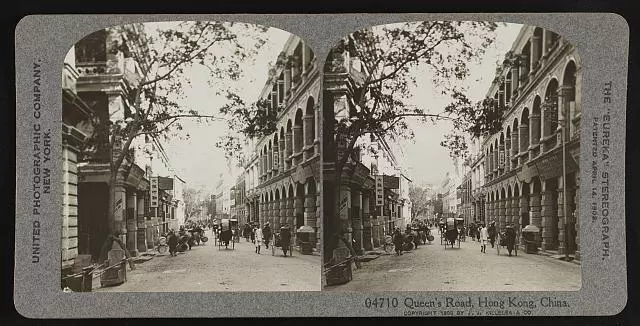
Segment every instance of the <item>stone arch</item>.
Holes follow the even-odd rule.
[[[288,186],[288,191],[287,198],[291,198],[295,197],[294,186],[293,188],[293,183],[290,183]]]
[[[296,182],[295,197],[295,202],[294,206],[295,218],[294,222],[295,224],[295,228],[297,229],[304,225],[304,199],[305,193],[304,184]]]
[[[518,123],[518,119],[517,117],[513,119],[512,128],[512,139],[511,143],[512,149],[512,156],[514,156],[518,155],[520,151],[520,147],[518,135],[519,131],[518,127],[519,127]]]
[[[316,118],[315,105],[313,97],[309,96],[306,105],[304,131],[305,129],[305,145],[308,146],[313,145],[316,138]]]
[[[506,154],[505,156],[506,150],[505,137],[504,132],[501,132],[499,138],[499,145],[498,150],[499,148],[498,157],[499,164],[498,166],[499,168],[503,168],[505,164]]]
[[[526,106],[522,111],[520,118],[519,133],[520,152],[526,152],[530,146],[529,133],[529,110]]]
[[[542,127],[541,120],[542,116],[541,111],[541,100],[539,95],[536,95],[533,101],[532,107],[531,118],[533,124],[530,126],[531,132],[530,130],[531,138],[531,144],[534,145],[538,144],[542,135]]]
[[[297,109],[294,120],[293,131],[293,149],[294,153],[298,153],[302,151],[304,143],[304,134],[303,117],[303,113],[301,109]]]
[[[538,193],[542,192],[542,185],[541,181],[539,177],[534,177],[531,182],[530,190],[534,193]]]
[[[565,67],[563,74],[562,81],[563,109],[571,122],[580,112],[580,108],[577,104],[578,83],[577,68],[576,64],[573,60],[569,60],[569,61]],[[576,128],[571,127],[572,131]]]
[[[545,110],[542,110],[543,120],[543,126],[542,130],[543,134],[543,138],[551,136],[554,133],[558,126],[558,81],[554,76],[547,84],[545,91],[545,95],[544,102],[546,106]]]
[[[489,146],[489,148],[487,154],[489,164],[487,174],[491,174],[493,170],[494,166],[493,155],[494,148],[493,147],[493,141]]]
[[[574,60],[570,59],[566,64],[563,71],[563,75],[561,83],[562,86],[571,86],[575,87],[577,80],[577,66]]]
[[[532,37],[531,52],[532,54],[531,59],[532,65],[533,63],[532,69],[537,68],[539,60],[543,54],[542,52],[543,48],[543,44],[542,42],[544,29],[537,27],[534,30]]]

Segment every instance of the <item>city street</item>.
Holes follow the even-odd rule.
[[[211,231],[207,230],[206,233],[210,240],[206,245],[196,246],[173,258],[167,254],[157,255],[149,261],[136,265],[136,270],[127,272],[127,282],[118,286],[102,288],[98,279],[94,279],[94,292],[168,292],[209,291],[315,291],[320,290],[320,257],[316,255],[302,255],[295,251],[293,256],[284,257],[281,250],[276,250],[276,255],[272,257],[271,246],[268,250],[263,247],[260,256],[254,252],[254,245],[243,238],[235,246],[235,250],[225,250],[224,246],[219,250],[211,235]]]
[[[436,229],[431,229],[435,239],[431,244],[424,245],[401,256],[383,254],[379,258],[363,263],[361,269],[354,269],[352,282],[341,285],[324,287],[328,291],[532,291],[575,291],[581,288],[580,265],[536,254],[527,254],[519,250],[518,255],[509,257],[503,246],[498,257],[496,249],[488,245],[485,253],[480,253],[480,244],[467,237],[458,250],[457,244],[453,249],[440,244],[440,237]]]

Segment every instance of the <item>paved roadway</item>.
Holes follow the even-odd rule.
[[[240,243],[235,243],[235,250],[218,249],[217,245],[211,240],[204,246],[194,246],[191,250],[174,257],[167,255],[157,255],[149,261],[136,265],[136,269],[127,273],[128,282],[118,286],[99,288],[99,279],[94,279],[95,292],[173,292],[196,291],[315,291],[320,290],[321,279],[320,275],[321,259],[320,255],[302,255],[295,251],[294,257],[284,257],[281,250],[276,251],[276,256],[272,256],[271,247],[267,250],[263,247],[260,255],[255,253],[253,244],[241,238]]]
[[[461,245],[461,249],[441,246],[438,231],[434,229],[432,233],[435,237],[433,244],[422,245],[417,249],[399,256],[385,254],[376,259],[362,263],[362,268],[353,270],[353,281],[342,285],[324,287],[328,291],[548,291],[575,291],[581,288],[580,265],[536,254],[527,254],[518,250],[518,256],[509,256],[503,246],[498,257],[496,249],[488,245],[485,253],[481,253],[479,243],[467,238]]]

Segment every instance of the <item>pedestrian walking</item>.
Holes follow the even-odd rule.
[[[261,229],[259,228],[255,228],[254,232],[255,234],[255,248],[256,246],[255,252],[258,254],[260,254],[261,246],[261,244],[263,240],[263,233]]]
[[[512,252],[514,249],[516,240],[516,236],[515,229],[513,224],[510,224],[506,226],[506,230],[505,232],[506,238],[505,240],[509,256],[512,256]]]
[[[488,228],[488,233],[489,241],[491,244],[491,245],[493,249],[495,245],[495,241],[497,233],[497,232],[495,224],[495,220],[494,222],[493,220]]]
[[[482,253],[486,253],[486,247],[488,240],[489,237],[487,228],[485,226],[483,222],[479,231],[479,239],[481,246],[481,251]]]
[[[170,231],[167,237],[167,243],[169,247],[169,251],[171,256],[176,256],[177,254],[178,238],[174,231],[175,230],[170,230]]]
[[[268,223],[267,221],[262,230],[263,238],[263,240],[265,244],[265,248],[268,249],[269,247],[269,243],[272,237],[273,232],[272,231],[269,222]]]
[[[291,237],[292,237],[290,228],[288,224],[286,224],[280,228],[280,244],[284,254],[284,257],[287,257],[287,251],[291,248],[289,248],[291,244]]]
[[[402,248],[404,241],[404,237],[401,232],[399,228],[396,228],[393,234],[393,238],[392,239],[395,249],[396,255],[402,255]]]

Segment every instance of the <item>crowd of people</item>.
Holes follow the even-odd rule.
[[[280,231],[275,234],[268,221],[262,228],[255,222],[245,223],[242,229],[242,235],[248,242],[252,242],[255,246],[255,252],[260,255],[262,246],[264,244],[265,249],[269,249],[269,246],[273,238],[273,242],[272,246],[281,247],[285,257],[290,250],[292,235],[290,226],[287,224],[283,225],[279,230]]]
[[[469,235],[475,242],[476,240],[480,243],[481,251],[482,253],[486,253],[486,247],[489,243],[493,249],[496,244],[496,240],[498,237],[498,230],[495,221],[492,221],[487,228],[486,223],[475,220],[469,224]],[[502,243],[497,244],[506,246],[510,257],[511,256],[516,244],[516,233],[514,224],[510,223],[507,224],[504,232],[501,238]]]
[[[455,228],[455,239],[461,238],[467,236],[480,244],[480,251],[486,254],[486,248],[489,243],[493,249],[496,245],[505,246],[510,257],[515,248],[517,237],[515,227],[512,223],[507,224],[504,230],[500,233],[496,225],[495,221],[490,222],[488,226],[482,221],[474,219],[470,224],[466,226],[462,223],[456,223]],[[440,231],[443,235],[448,231],[442,218],[439,222],[431,223],[424,221],[415,221],[407,226],[404,232],[397,228],[389,235],[395,251],[396,255],[402,255],[403,251],[407,251],[413,248],[417,248],[420,243],[426,243],[426,237],[432,239],[430,229],[435,226],[438,226]],[[496,239],[500,239],[500,243],[496,244]],[[406,246],[411,242],[414,246]]]

